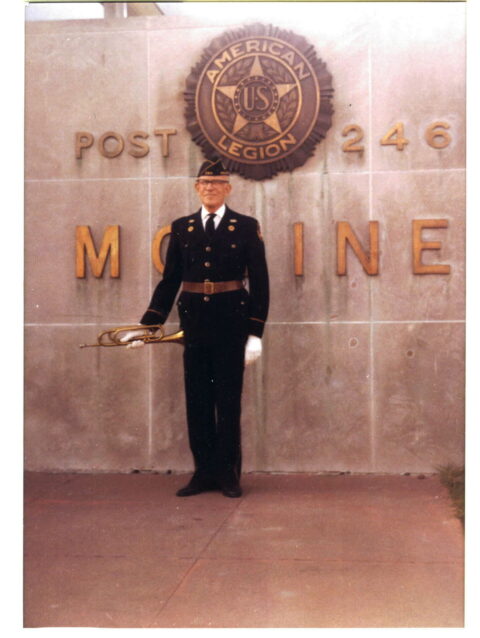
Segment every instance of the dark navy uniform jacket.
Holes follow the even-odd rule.
[[[269,307],[269,284],[264,245],[257,219],[232,211],[228,206],[211,242],[206,236],[201,217],[201,209],[194,214],[177,219],[172,224],[163,277],[155,289],[149,307],[139,323],[151,325],[165,322],[174,302],[182,281],[192,282],[244,280],[248,276],[248,289],[212,294],[182,292],[177,303],[181,326],[185,332],[186,342],[209,342],[224,338],[246,337],[250,334],[262,337]]]

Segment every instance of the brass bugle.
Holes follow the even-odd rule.
[[[143,326],[135,325],[123,326],[103,331],[97,335],[97,343],[89,344],[80,344],[79,348],[92,347],[97,347],[101,346],[105,347],[126,346],[135,341],[142,341],[146,344],[155,343],[177,343],[183,346],[184,340],[184,334],[182,330],[166,335],[162,324],[155,324],[157,325],[145,326],[145,328],[152,329],[156,331],[160,331],[160,336],[152,333],[131,338],[126,341],[121,341],[122,336],[127,332],[135,330],[141,330]]]

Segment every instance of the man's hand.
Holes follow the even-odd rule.
[[[245,364],[248,365],[253,362],[257,360],[260,356],[262,351],[262,342],[260,338],[252,335],[250,335],[247,340],[245,352]]]
[[[120,339],[122,343],[128,342],[133,339],[137,337],[144,336],[148,335],[150,331],[145,328],[141,328],[143,329],[134,330],[126,332]],[[144,346],[145,344],[143,340],[134,340],[127,345],[127,349],[136,348]]]

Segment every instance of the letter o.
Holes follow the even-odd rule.
[[[279,154],[280,150],[280,147],[275,143],[268,145],[265,150],[265,154],[269,157],[273,157]]]
[[[162,243],[165,237],[171,233],[171,225],[167,225],[158,230],[155,235],[152,243],[151,250],[151,254],[153,263],[158,272],[163,274],[164,270],[164,264],[162,261],[160,252]]]
[[[100,152],[104,157],[111,158],[115,157],[121,154],[124,148],[124,141],[122,136],[112,131],[108,131],[101,136],[99,140],[99,146]],[[112,138],[116,140],[118,145],[114,150],[109,151],[105,149],[105,143],[108,138]]]

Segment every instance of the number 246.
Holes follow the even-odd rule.
[[[447,130],[451,126],[445,122],[437,121],[428,126],[425,132],[425,141],[432,147],[436,149],[442,149],[448,146],[451,141],[451,137]],[[362,128],[356,124],[351,124],[344,127],[342,134],[343,138],[353,132],[355,136],[346,140],[342,146],[343,152],[353,152],[364,153],[364,145],[359,143],[363,140],[364,133]],[[381,139],[380,144],[385,146],[390,145],[396,146],[397,150],[402,151],[409,141],[405,136],[404,129],[404,124],[400,122],[391,127]]]

